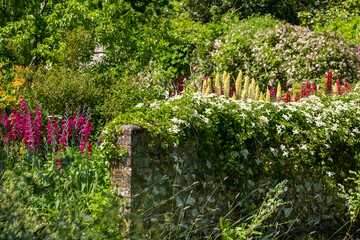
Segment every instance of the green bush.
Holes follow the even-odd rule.
[[[94,151],[92,156],[85,156],[75,149],[68,148],[63,152],[55,155],[49,154],[44,158],[42,156],[29,153],[8,155],[1,163],[7,163],[0,174],[0,239],[93,239],[116,238],[126,230],[120,208],[124,206],[121,198],[113,194],[113,187],[110,182],[109,162],[100,156],[99,152]],[[57,170],[56,159],[60,159],[61,167]]]
[[[347,20],[341,20],[339,19],[331,22],[326,25],[325,27],[319,28],[319,31],[327,31],[336,32],[340,35],[343,36],[346,41],[359,45],[360,43],[360,38],[359,34],[360,30],[360,18],[359,16],[355,16]]]
[[[240,101],[221,97],[216,98],[212,95],[203,96],[197,93],[184,94],[165,101],[158,101],[137,106],[132,113],[120,114],[108,127],[107,134],[104,140],[104,151],[111,153],[116,143],[112,141],[113,134],[123,124],[138,124],[147,130],[154,142],[155,146],[161,146],[158,150],[161,154],[172,153],[175,147],[180,147],[190,139],[201,142],[200,147],[196,150],[200,157],[210,152],[216,154],[212,163],[213,169],[222,169],[214,174],[219,177],[228,177],[227,184],[241,188],[242,184],[248,179],[271,178],[278,181],[295,178],[299,171],[305,170],[319,177],[321,182],[325,184],[325,191],[336,196],[339,189],[336,183],[343,183],[350,169],[357,169],[360,165],[360,157],[358,149],[360,133],[359,115],[360,111],[359,87],[351,93],[336,97],[323,95],[309,97],[297,102],[285,103],[281,102],[269,103],[261,101]],[[239,227],[239,234],[247,229],[246,225]],[[228,230],[227,234],[235,234],[235,232]],[[199,160],[198,165],[205,164]],[[339,202],[344,200],[336,198]],[[343,224],[347,224],[345,219]]]
[[[96,79],[88,76],[82,73],[74,72],[61,67],[59,68],[54,67],[49,69],[43,68],[31,71],[27,76],[26,84],[24,90],[27,100],[36,106],[39,104],[44,112],[50,115],[57,114],[63,114],[67,106],[71,111],[76,111],[78,107],[86,105],[94,110],[103,100],[102,97],[103,93],[102,86],[96,84]]]
[[[182,8],[189,13],[192,18],[197,21],[201,21],[205,22],[217,17],[229,11],[237,14],[239,18],[243,19],[256,14],[263,15],[270,14],[279,19],[295,24],[299,24],[300,20],[298,14],[299,11],[321,11],[328,8],[326,7],[334,1],[329,1],[323,2],[319,1],[303,0],[298,1],[290,0],[281,1],[277,0],[252,0],[240,1],[218,0],[184,0],[182,3]]]
[[[164,141],[164,146],[172,146],[179,144],[183,138],[193,138],[198,139],[212,151],[224,155],[218,162],[220,168],[231,165],[236,169],[246,171],[247,167],[258,170],[257,176],[269,173],[273,176],[282,175],[281,164],[285,164],[290,158],[292,167],[295,171],[297,165],[306,164],[321,172],[334,171],[338,174],[340,169],[350,169],[359,165],[359,154],[356,147],[359,141],[360,126],[357,120],[359,116],[359,89],[349,95],[342,95],[336,98],[327,96],[313,96],[303,99],[299,102],[283,103],[268,103],[261,101],[251,101],[247,102],[222,98],[215,98],[211,95],[207,96],[202,96],[198,94],[186,94],[164,102],[145,103],[132,113],[119,115],[108,127],[114,129],[123,124],[137,124],[149,130],[155,139]],[[279,166],[268,165],[268,159],[275,159]],[[236,179],[232,179],[233,183],[242,180],[237,178],[243,174],[236,174]],[[109,133],[116,131],[111,129]],[[109,136],[108,145],[111,138]]]
[[[303,25],[311,28],[312,29],[316,29],[320,28],[325,27],[333,22],[340,21],[347,22],[358,15],[360,8],[360,2],[357,0],[346,0],[344,1],[332,1],[328,3],[328,7],[322,11],[318,10],[312,11],[305,11],[299,12],[299,16]]]

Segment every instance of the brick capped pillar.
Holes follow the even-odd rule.
[[[117,147],[122,148],[126,148],[127,152],[122,158],[118,159],[111,159],[111,181],[117,188],[117,193],[122,196],[129,199],[134,196],[134,189],[131,188],[134,184],[134,167],[137,160],[143,151],[144,147],[144,129],[136,125],[124,125],[120,127],[121,129],[121,133],[117,139]]]

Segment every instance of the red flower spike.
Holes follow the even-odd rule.
[[[304,91],[304,96],[307,97],[309,96],[309,92],[306,88]]]
[[[294,102],[297,102],[299,99],[297,91],[294,98]]]
[[[341,95],[342,93],[341,87],[341,83],[338,77],[336,80],[336,82],[338,89],[338,95]]]
[[[311,85],[310,81],[307,81],[306,86],[306,90],[309,91],[310,91],[311,87]]]
[[[299,97],[304,98],[305,96],[305,90],[303,86],[302,87],[301,92],[301,96]]]
[[[232,98],[233,97],[233,93],[237,91],[236,90],[235,84],[232,84],[231,88],[230,97]]]
[[[312,88],[314,92],[315,95],[317,90],[317,86],[314,80],[312,87]]]
[[[332,91],[332,73],[330,70],[327,75],[327,94],[330,94]]]
[[[287,92],[286,95],[286,103],[289,103],[291,100],[291,96],[289,92]]]

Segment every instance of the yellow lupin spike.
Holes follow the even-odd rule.
[[[336,83],[334,86],[334,96],[337,96],[338,94],[338,87]]]
[[[239,99],[241,98],[241,94],[242,80],[242,76],[243,74],[241,70],[240,71],[237,78],[235,85],[236,89],[236,98]]]
[[[224,71],[222,79],[222,83],[224,84],[227,76],[227,72],[225,71]]]
[[[204,94],[208,95],[212,93],[212,89],[211,84],[208,84],[206,91],[206,93]]]
[[[228,73],[227,75],[224,82],[224,92],[225,98],[230,98],[230,76]]]
[[[249,76],[245,77],[244,89],[241,97],[241,100],[245,100],[247,96],[249,84],[249,77],[247,77]]]
[[[279,82],[277,88],[277,93],[276,98],[277,96],[277,100],[281,100],[281,86]]]
[[[259,99],[259,90],[260,92],[259,87],[257,84],[255,92],[255,99],[253,100],[258,101]]]
[[[221,85],[220,80],[220,76],[217,72],[215,82],[215,91],[217,96],[219,97],[221,94]]]
[[[246,92],[245,89],[242,93],[241,98],[241,100],[245,101],[246,99]]]
[[[208,95],[212,93],[212,85],[211,78],[208,78],[207,82],[207,86],[206,90],[205,95]]]
[[[251,99],[252,87],[252,85],[250,84],[247,90],[246,97],[249,99]]]
[[[259,101],[263,101],[264,100],[264,96],[262,92],[260,94]]]
[[[250,83],[248,87],[247,96],[248,99],[252,99],[252,95],[253,89],[252,88],[252,84]]]
[[[251,84],[251,91],[249,91],[249,98],[253,99],[254,100],[255,100],[255,96],[256,84],[255,80],[253,77]]]
[[[270,92],[268,88],[266,94],[266,99],[265,100],[266,102],[270,102]]]
[[[202,90],[202,94],[205,95],[206,94],[207,86],[207,78],[205,78],[203,82]]]

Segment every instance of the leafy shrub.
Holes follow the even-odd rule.
[[[266,86],[275,86],[278,81],[286,88],[291,88],[294,83],[299,82],[305,82],[308,80],[317,81],[326,76],[327,71],[334,71],[334,78],[339,78],[350,83],[357,81],[360,75],[358,67],[360,60],[360,56],[355,48],[350,47],[341,37],[333,33],[316,33],[302,27],[281,23],[274,28],[268,27],[258,29],[254,28],[250,28],[245,24],[232,28],[229,33],[217,39],[214,43],[214,50],[210,53],[213,57],[212,62],[215,71],[227,71],[236,76],[238,70],[243,70],[245,75],[256,78]]]
[[[154,142],[162,153],[170,153],[174,151],[174,146],[180,146],[190,139],[195,139],[202,142],[196,153],[203,157],[207,152],[217,153],[212,164],[215,169],[222,169],[221,176],[227,175],[227,184],[241,187],[245,180],[269,177],[276,179],[293,178],[304,167],[311,169],[315,175],[319,175],[329,194],[336,194],[337,188],[336,183],[343,181],[349,169],[357,169],[360,165],[360,158],[357,146],[359,144],[360,126],[358,122],[359,114],[359,88],[348,94],[335,97],[322,95],[309,97],[295,103],[268,103],[261,101],[239,101],[222,97],[216,98],[212,94],[204,96],[197,93],[188,93],[172,98],[165,102],[161,101],[139,105],[133,112],[119,115],[109,126],[108,133],[105,138],[103,147],[111,151],[111,146],[117,143],[111,141],[112,133],[123,124],[137,124],[148,130]],[[228,229],[228,234],[236,234]]]
[[[51,68],[49,69],[42,69],[34,70],[27,80],[28,84],[24,90],[25,95],[27,101],[34,106],[40,105],[43,111],[51,115],[64,113],[67,105],[70,110],[76,111],[77,107],[86,105],[93,109],[103,101],[101,97],[103,93],[101,86],[97,86],[92,78],[80,73],[69,71],[64,68]]]
[[[303,11],[299,12],[299,16],[303,25],[311,28],[312,29],[316,29],[328,26],[327,25],[337,21],[342,21],[347,22],[357,16],[359,12],[360,8],[360,2],[356,0],[347,0],[343,1],[332,1],[327,3],[328,7],[325,11]]]
[[[257,14],[261,15],[270,14],[278,18],[294,24],[299,24],[300,22],[297,12],[301,11],[307,11],[322,10],[327,8],[329,1],[324,2],[304,0],[296,1],[292,0],[286,1],[281,1],[249,0],[244,1],[212,0],[201,0],[203,1],[195,0],[183,0],[183,9],[188,12],[193,19],[205,22],[217,17],[217,16],[225,13],[229,11],[235,12],[241,19]]]
[[[343,36],[346,41],[359,45],[360,43],[360,38],[359,34],[360,28],[360,18],[359,16],[355,16],[350,19],[346,20],[337,19],[329,23],[324,27],[319,28],[319,31],[327,31],[336,32],[340,35]]]
[[[85,158],[77,150],[68,148],[59,158],[62,164],[58,170],[54,156],[48,155],[45,161],[40,161],[43,165],[34,166],[34,162],[39,162],[41,155],[30,155],[26,154],[9,156],[2,161],[14,162],[12,166],[8,166],[1,174],[0,209],[1,218],[0,223],[0,238],[43,239],[55,238],[68,239],[80,238],[89,239],[109,238],[117,236],[126,228],[119,210],[122,205],[122,200],[112,193],[112,187],[110,180],[109,162],[101,158],[99,154],[95,153],[92,158]]]
[[[353,0],[347,0],[338,2],[331,3],[329,9],[325,11],[318,11],[308,12],[304,11],[299,13],[299,15],[302,21],[302,25],[314,30],[321,31],[325,31],[329,30],[333,32],[337,32],[341,35],[348,41],[355,42],[357,45],[359,42],[359,17],[360,5],[359,1]]]
[[[156,80],[151,76],[147,75],[143,76],[130,76],[124,77],[116,82],[108,92],[104,103],[101,107],[102,114],[107,115],[116,116],[120,113],[126,112],[130,110],[140,102],[157,100],[165,99],[165,91],[163,83]]]
[[[277,171],[283,169],[272,166],[267,166],[267,159],[277,159],[276,163],[285,164],[286,160],[291,158],[292,165],[296,170],[296,165],[307,164],[320,171],[331,171],[358,166],[359,162],[359,155],[355,147],[359,142],[360,126],[357,120],[359,111],[357,103],[360,90],[356,89],[348,95],[340,95],[334,102],[333,97],[325,96],[311,96],[298,102],[286,103],[268,103],[261,101],[255,101],[245,102],[222,98],[213,98],[213,95],[202,96],[198,94],[185,94],[164,102],[147,103],[140,106],[134,112],[120,115],[109,125],[111,134],[121,124],[137,124],[149,130],[155,139],[164,141],[166,146],[171,146],[179,144],[183,138],[195,137],[215,152],[223,155],[218,164],[220,168],[234,164],[234,169],[241,169],[235,166],[246,164],[245,169],[254,165],[254,169],[259,169],[259,175],[266,173],[260,171],[265,170],[275,176]],[[109,144],[111,137],[104,141]],[[263,169],[258,164],[265,164]],[[235,182],[242,179],[231,179]],[[345,120],[339,122],[339,117]],[[242,175],[237,173],[236,178]]]

